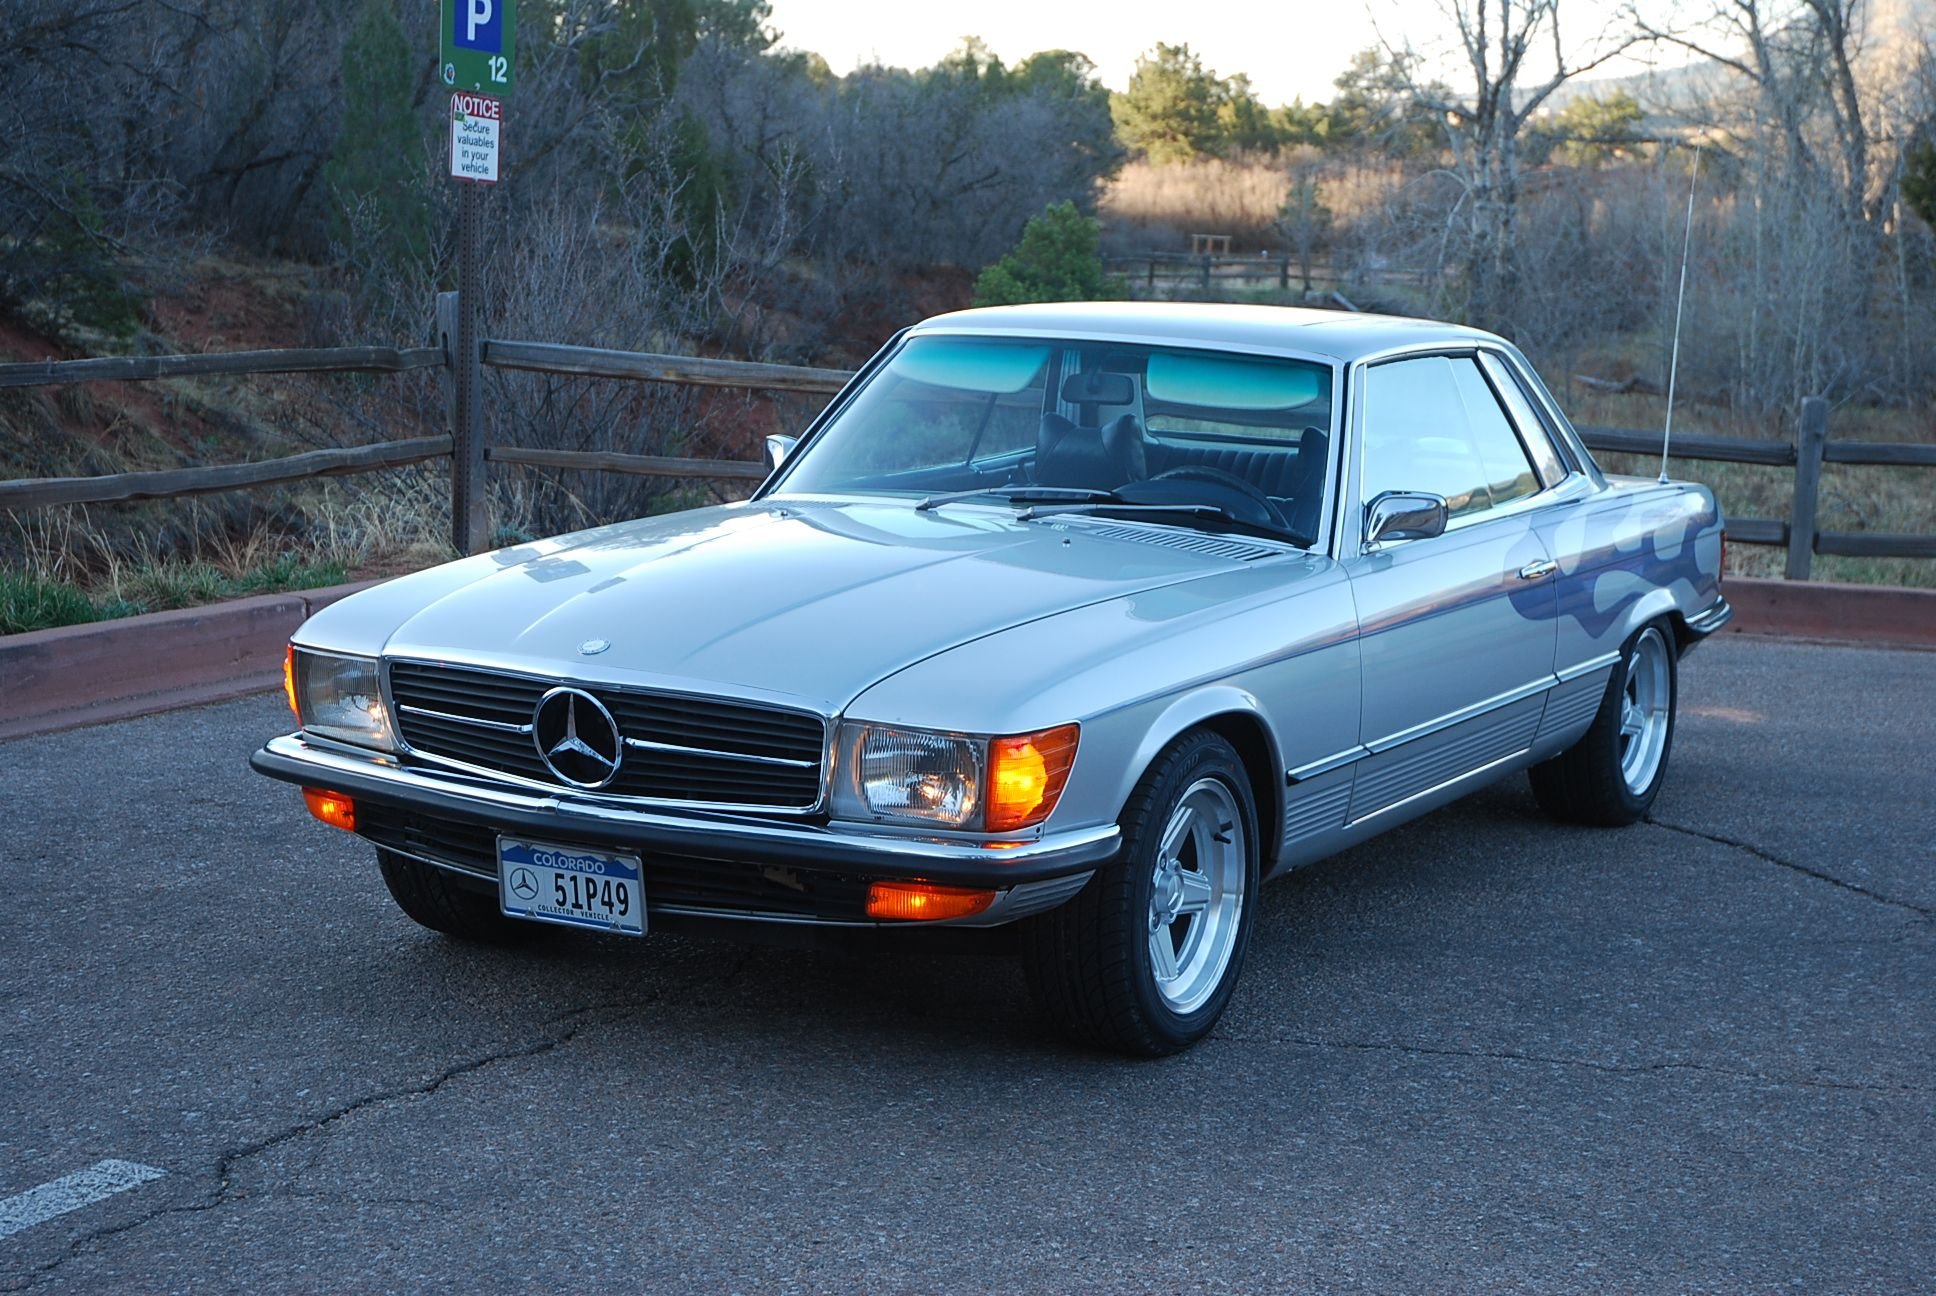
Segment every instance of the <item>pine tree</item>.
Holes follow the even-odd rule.
[[[424,258],[430,247],[431,214],[425,191],[426,163],[423,141],[410,102],[412,74],[409,46],[389,0],[368,0],[345,42],[341,55],[344,102],[344,122],[324,175],[333,205],[333,234],[347,246],[375,243],[357,250],[388,261]]]

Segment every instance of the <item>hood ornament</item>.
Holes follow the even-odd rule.
[[[582,642],[577,649],[581,655],[591,656],[605,652],[612,646],[609,640],[601,638],[595,638]]]

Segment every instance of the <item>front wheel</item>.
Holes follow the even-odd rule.
[[[1031,989],[1047,1014],[1080,1039],[1149,1057],[1176,1052],[1205,1035],[1223,1012],[1237,981],[1253,924],[1260,858],[1255,802],[1241,758],[1225,739],[1206,730],[1180,738],[1155,761],[1131,795],[1121,820],[1124,844],[1116,862],[1100,871],[1073,900],[1035,920],[1027,936],[1026,963]]]
[[[424,927],[461,939],[484,944],[515,945],[531,941],[539,932],[538,924],[504,916],[494,896],[464,888],[449,873],[422,861],[379,846],[376,853],[381,874],[393,898],[406,915]]]
[[[1668,628],[1659,621],[1644,626],[1628,640],[1593,724],[1579,742],[1559,756],[1531,768],[1528,773],[1538,802],[1549,814],[1574,822],[1614,827],[1635,822],[1648,812],[1664,780],[1673,735],[1677,698],[1676,656]]]

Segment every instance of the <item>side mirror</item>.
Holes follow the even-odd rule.
[[[1429,493],[1388,491],[1377,496],[1366,506],[1365,545],[1369,547],[1388,541],[1434,538],[1444,533],[1449,516],[1445,497]]]
[[[794,436],[775,434],[764,437],[765,456],[769,472],[777,470],[791,453],[797,444],[798,438]]]

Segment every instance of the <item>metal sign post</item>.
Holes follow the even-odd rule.
[[[481,401],[481,242],[485,185],[498,181],[504,98],[512,87],[515,23],[514,0],[439,0],[442,80],[451,88],[450,174],[460,182],[456,319],[453,337],[446,336],[453,382],[452,540],[461,554],[475,554],[491,547]]]

